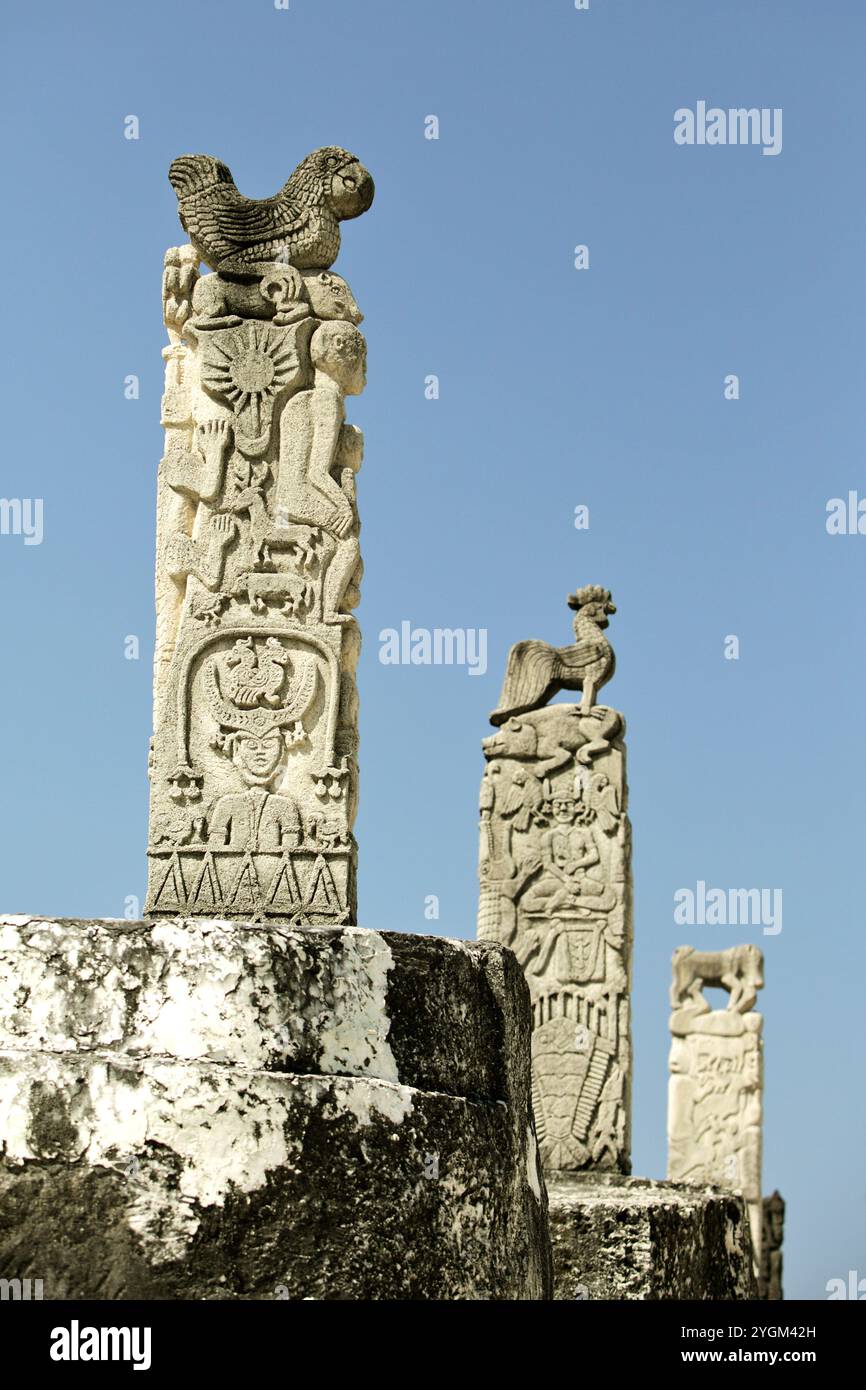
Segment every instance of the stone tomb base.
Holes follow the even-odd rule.
[[[547,1176],[556,1299],[643,1300],[740,1300],[756,1298],[748,1220],[743,1198],[718,1189],[596,1173]]]
[[[45,1299],[541,1299],[551,1294],[545,1194],[531,1125],[528,994],[517,960],[498,947],[350,928],[299,929],[174,920],[155,924],[0,917],[0,1277],[42,1279]]]

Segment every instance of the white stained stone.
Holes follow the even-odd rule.
[[[193,919],[140,922],[88,922],[5,917],[0,922],[0,1251],[8,1275],[26,1275],[35,1260],[51,1298],[543,1298],[550,1292],[545,1190],[537,1166],[530,1108],[528,1002],[525,983],[513,955],[492,946],[354,928],[290,928]]]
[[[158,922],[152,927],[128,923],[73,923],[0,916],[0,1049],[71,1051],[84,1047],[190,1060],[205,1059],[256,1068],[287,1060],[312,1047],[319,1072],[397,1080],[397,1065],[388,1041],[387,984],[394,957],[383,935],[354,927],[340,930],[338,955],[314,949],[307,933],[285,929],[240,930],[234,923],[200,920]]]

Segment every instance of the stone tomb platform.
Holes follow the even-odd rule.
[[[598,1173],[558,1174],[547,1175],[556,1299],[643,1300],[743,1300],[756,1298],[748,1217],[743,1197],[715,1188]]]
[[[515,957],[496,946],[350,928],[300,929],[199,920],[140,922],[54,920],[0,916],[0,1277],[42,1279],[45,1299],[543,1299],[551,1295],[547,1205],[531,1121],[529,994]]]

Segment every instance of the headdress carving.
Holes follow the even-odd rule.
[[[210,709],[222,731],[263,737],[274,729],[289,730],[286,741],[299,742],[305,737],[301,721],[313,700],[317,681],[317,668],[313,657],[292,660],[280,641],[273,637],[266,639],[264,652],[258,653],[252,637],[237,640],[228,654],[212,658],[205,666],[204,685]],[[288,696],[282,691],[291,674]]]

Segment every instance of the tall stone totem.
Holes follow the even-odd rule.
[[[497,731],[482,743],[487,765],[481,785],[479,938],[499,942],[515,950],[529,984],[533,1011],[532,1062],[535,1121],[546,1175],[596,1169],[630,1173],[630,1146],[632,893],[623,716],[595,702],[597,692],[614,672],[614,654],[603,632],[614,609],[609,591],[590,584],[568,597],[574,613],[574,645],[555,649],[540,641],[523,641],[511,648],[499,707],[490,717]],[[581,705],[544,705],[561,689],[582,691]]]
[[[761,1190],[763,1063],[763,1017],[754,1010],[758,990],[763,987],[763,954],[757,946],[749,943],[718,951],[698,951],[684,945],[673,953],[670,1030],[672,1035],[668,1115],[668,1177],[673,1181],[716,1184],[741,1191],[748,1208],[756,1275],[761,1272],[764,1216]],[[727,1009],[713,1009],[703,992],[705,986],[723,988],[729,995]]]
[[[190,244],[167,252],[164,284],[167,380],[163,408],[167,443],[159,474],[156,667],[147,921],[87,921],[0,915],[0,1270],[4,1283],[35,1278],[53,1300],[546,1299],[553,1288],[546,1198],[531,1121],[529,1034],[523,978],[510,952],[357,927],[352,822],[357,798],[355,665],[359,637],[352,613],[361,577],[354,481],[361,455],[359,433],[344,422],[344,397],[363,387],[365,352],[355,300],[334,271],[340,220],[363,213],[373,197],[372,179],[350,154],[331,147],[307,157],[276,198],[254,203],[240,196],[225,166],[206,156],[181,157],[170,170]]]
[[[274,199],[250,200],[238,193],[227,166],[207,155],[175,159],[169,174],[190,243],[167,251],[163,284],[166,378],[162,416],[166,439],[158,480],[156,603],[157,607],[147,915],[216,917],[313,925],[356,922],[356,850],[352,830],[357,800],[357,701],[354,676],[361,638],[353,616],[362,572],[355,481],[362,457],[362,433],[345,422],[344,399],[365,385],[365,341],[357,327],[362,316],[346,282],[331,269],[340,246],[340,221],[360,216],[373,202],[373,180],[352,154],[331,146],[307,156]],[[200,260],[214,273],[199,275]]]

